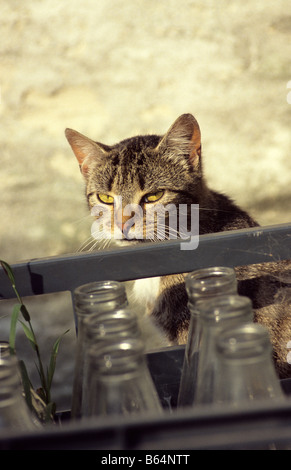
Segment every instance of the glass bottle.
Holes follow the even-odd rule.
[[[0,341],[0,361],[3,357],[7,357],[10,356],[10,349],[9,342],[5,341]]]
[[[95,350],[96,351],[100,350],[106,343],[114,341],[120,342],[120,341],[133,338],[141,338],[141,332],[137,317],[130,308],[124,308],[118,310],[100,315],[97,317],[93,316],[86,319],[86,329],[84,351],[84,361],[83,376],[82,393],[81,416],[88,416],[88,392],[90,389],[90,382],[91,378],[90,373],[90,362],[91,358],[88,352],[93,345]]]
[[[247,297],[236,295],[226,295],[205,301],[199,305],[201,323],[203,332],[200,345],[199,360],[196,380],[194,394],[194,404],[199,404],[212,403],[214,399],[214,387],[217,376],[218,362],[215,343],[217,337],[223,329],[230,327],[253,321],[253,314],[251,300]]]
[[[140,339],[129,339],[119,342],[106,343],[102,349],[94,347],[90,347],[90,375],[91,379],[90,383],[89,400],[89,416],[103,416],[123,414],[121,415],[147,412],[162,413],[162,407],[148,368],[144,351],[144,342]]]
[[[279,400],[284,399],[284,394],[277,376],[272,358],[272,349],[268,331],[265,327],[259,324],[250,323],[227,329],[222,331],[220,336],[216,340],[216,351],[219,363],[219,372],[215,386],[214,403],[227,403],[235,406],[256,400]]]
[[[22,386],[20,378],[20,373],[16,356],[11,355],[7,355],[0,358],[0,434],[3,430],[12,429],[21,431],[36,430],[37,427],[22,394]]]
[[[80,417],[81,409],[84,360],[85,348],[86,318],[100,315],[106,313],[111,312],[128,305],[124,284],[117,281],[112,281],[107,281],[93,282],[80,286],[75,289],[73,298],[77,322],[77,339],[73,388],[71,414],[72,419]]]
[[[188,307],[190,311],[190,320],[188,338],[186,345],[178,397],[178,407],[192,405],[194,397],[194,390],[196,379],[200,345],[201,337],[201,322],[199,322],[199,310],[198,306],[201,301],[222,295],[231,294],[237,294],[237,282],[234,269],[226,267],[211,267],[194,271],[188,274],[185,279],[186,289],[188,296]]]

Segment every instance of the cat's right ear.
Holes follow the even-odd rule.
[[[158,146],[158,149],[164,149],[166,155],[167,155],[173,160],[177,160],[187,156],[190,163],[197,171],[201,171],[201,135],[198,123],[192,114],[183,114],[177,119],[164,136]]]
[[[67,128],[65,131],[65,135],[79,163],[80,169],[84,177],[87,177],[92,161],[95,161],[99,158],[106,156],[106,151],[94,141],[78,132],[72,129]]]

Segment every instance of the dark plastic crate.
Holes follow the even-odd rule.
[[[226,407],[204,407],[177,409],[176,405],[184,353],[184,347],[179,347],[147,354],[149,367],[164,408],[164,413],[160,416],[150,414],[146,415],[87,419],[80,421],[70,421],[69,411],[58,414],[59,422],[55,426],[51,425],[36,433],[21,433],[13,432],[0,435],[0,450],[159,450],[168,451],[172,450],[223,449],[291,449],[291,404],[290,399],[281,404],[269,402],[261,403],[254,403],[236,410]],[[291,379],[281,381],[285,394],[291,394]]]
[[[228,407],[212,407],[208,406],[179,410],[176,406],[184,352],[183,346],[154,352],[147,355],[149,367],[164,409],[163,416],[150,415],[102,418],[76,422],[70,421],[68,412],[59,413],[59,424],[42,429],[37,433],[18,433],[13,431],[0,434],[0,450],[8,449],[17,450],[25,449],[40,450],[115,449],[126,450],[149,449],[175,450],[214,449],[291,449],[291,403],[289,398],[283,403],[253,403],[235,410]],[[111,279],[123,281],[141,278],[187,272],[210,266],[227,266],[232,267],[271,261],[291,259],[291,224],[284,224],[276,226],[253,228],[200,236],[198,248],[192,252],[181,250],[179,241],[175,240],[114,251],[77,254],[38,260],[32,260],[12,266],[22,297],[64,291],[72,292],[78,286],[89,282]],[[14,298],[15,295],[4,273],[0,269],[0,299]],[[280,381],[286,394],[291,393],[291,379]]]

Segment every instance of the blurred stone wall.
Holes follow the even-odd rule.
[[[126,2],[119,0],[85,0],[81,1],[37,0],[0,0],[0,120],[0,178],[1,194],[0,257],[11,263],[25,259],[43,257],[76,251],[89,236],[91,222],[83,196],[83,182],[75,159],[64,137],[64,129],[70,126],[96,140],[109,144],[139,133],[164,133],[181,113],[192,112],[201,125],[204,154],[204,171],[213,188],[227,193],[254,215],[262,225],[290,222],[291,183],[290,130],[291,105],[287,101],[287,84],[291,77],[291,14],[288,0],[272,2],[243,0],[233,2],[208,0],[138,0]],[[56,308],[50,301],[32,306],[34,320],[42,340],[49,344],[72,323],[70,299],[66,298]],[[60,354],[59,387],[71,378],[73,334],[65,339]],[[0,329],[4,333],[7,318],[1,320]],[[0,315],[7,315],[8,309],[2,305]]]

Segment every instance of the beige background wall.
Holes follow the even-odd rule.
[[[289,1],[213,0],[138,0],[132,1],[110,0],[63,0],[0,0],[0,96],[0,180],[1,194],[0,217],[0,256],[9,262],[76,251],[89,235],[91,222],[83,196],[83,182],[74,157],[64,137],[64,128],[72,127],[96,140],[110,144],[138,133],[164,133],[180,114],[191,111],[198,120],[202,130],[205,172],[213,188],[226,192],[257,218],[262,225],[291,222],[291,132],[290,128],[291,106],[287,101],[287,84],[291,77],[291,14]],[[70,316],[60,309],[56,312],[50,303],[49,312],[41,315],[38,307],[35,317],[46,340],[65,329]]]

